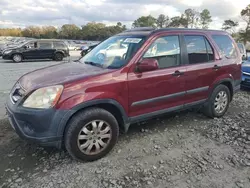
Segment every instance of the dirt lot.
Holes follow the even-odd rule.
[[[118,143],[115,148],[109,155],[102,159],[91,163],[80,163],[72,160],[65,151],[60,151],[53,149],[46,148],[46,149],[22,141],[14,132],[6,119],[0,120],[0,187],[42,187],[46,188],[59,187],[71,188],[82,187],[113,187],[118,188],[129,187],[180,188],[223,188],[250,187],[250,92],[246,91],[240,91],[235,97],[226,115],[220,119],[208,119],[200,113],[196,109],[164,116],[160,118],[132,126],[127,134],[121,135]]]

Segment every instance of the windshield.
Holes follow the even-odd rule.
[[[110,69],[117,69],[122,67],[127,64],[130,59],[132,58],[136,51],[140,48],[143,43],[145,39],[145,36],[115,36],[108,39],[101,43],[80,60],[80,62],[97,66]]]

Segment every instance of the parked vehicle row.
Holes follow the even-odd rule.
[[[63,41],[57,40],[48,40],[42,39],[44,40],[32,40],[24,43],[19,46],[6,48],[3,52],[2,57],[4,59],[8,60],[12,60],[17,63],[20,62],[25,59],[52,59],[57,61],[61,61],[64,57],[68,57],[69,55],[69,51],[66,45]]]
[[[127,132],[131,124],[149,119],[167,113],[195,107],[200,107],[206,116],[220,118],[225,114],[234,95],[240,88],[242,58],[238,47],[230,35],[223,31],[170,28],[165,29],[137,28],[121,33],[110,38],[98,45],[77,62],[56,65],[31,72],[21,77],[13,87],[7,100],[6,107],[10,122],[19,136],[30,141],[60,148],[65,147],[71,156],[76,159],[91,161],[99,159],[109,153],[116,143],[120,132]],[[114,48],[114,51],[110,52],[110,48]]]

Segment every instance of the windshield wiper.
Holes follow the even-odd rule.
[[[86,64],[88,64],[94,66],[100,67],[103,68],[103,65],[102,65],[98,63],[87,61],[83,62]]]

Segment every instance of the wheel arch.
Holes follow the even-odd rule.
[[[14,52],[11,56],[12,59],[14,55],[18,55],[17,54],[22,56],[22,58],[23,60],[25,56],[20,52]]]
[[[118,122],[119,126],[122,131],[127,132],[128,129],[130,125],[128,117],[123,107],[116,101],[112,99],[100,99],[98,100],[94,100],[87,102],[79,104],[71,109],[62,119],[59,125],[58,134],[64,136],[65,131],[67,128],[68,123],[73,117],[74,116],[83,111],[89,108],[95,107],[97,108],[101,108],[110,112],[115,117]]]
[[[234,83],[233,79],[229,78],[225,78],[221,80],[216,82],[213,86],[211,90],[210,89],[209,97],[211,96],[214,89],[219,85],[224,85],[228,87],[230,92],[230,101],[232,101],[234,93]]]

